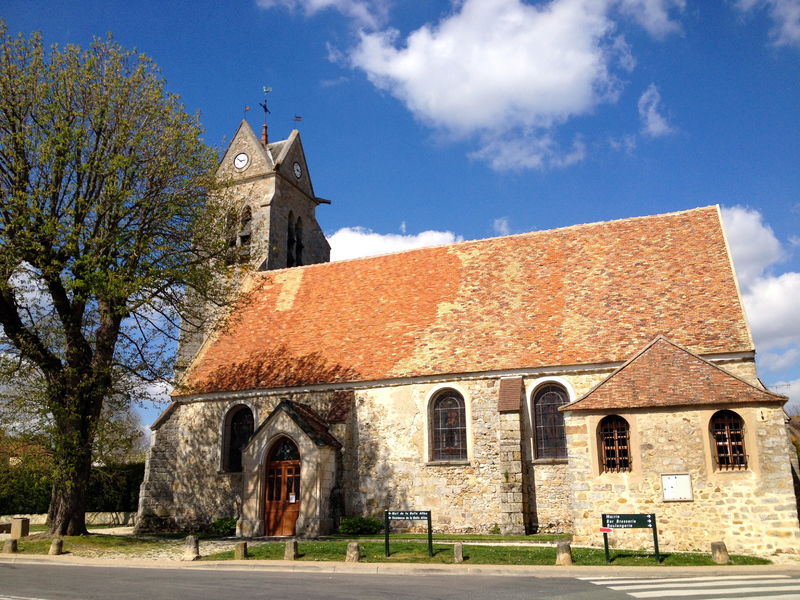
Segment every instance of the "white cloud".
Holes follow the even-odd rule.
[[[620,12],[629,17],[643,27],[649,33],[655,37],[661,38],[671,33],[675,33],[681,30],[680,24],[671,18],[670,14],[672,10],[679,12],[685,8],[686,0],[619,0],[618,4]]]
[[[790,272],[774,275],[772,271],[774,266],[785,258],[784,250],[770,227],[764,222],[761,213],[756,210],[739,206],[722,209],[722,217],[741,289],[743,302],[759,356],[759,364],[766,369],[776,371],[794,367],[800,358],[800,319],[798,315],[798,299],[800,295],[800,273]]]
[[[308,16],[312,16],[321,11],[330,9],[338,11],[352,20],[358,25],[365,27],[375,28],[381,25],[385,21],[388,11],[388,2],[384,0],[256,0],[256,4],[261,7],[267,9],[278,6],[282,6],[292,10],[301,10]]]
[[[591,0],[558,0],[531,6],[518,0],[467,0],[435,26],[425,25],[401,41],[396,30],[361,34],[360,44],[351,53],[352,64],[365,71],[371,82],[400,99],[421,120],[459,135],[493,128],[508,129],[515,126],[548,127],[589,111],[599,104],[617,98],[618,83],[608,70],[609,38],[615,25],[606,17],[606,2]]]
[[[784,46],[789,45],[800,46],[800,0],[736,0],[735,6],[743,13],[748,13],[754,10],[766,10],[774,24],[770,33],[773,43],[778,46]]]
[[[771,371],[780,371],[794,366],[800,358],[800,348],[793,347],[788,349],[784,352],[772,353],[767,352],[759,355],[759,365],[765,369]]]
[[[484,143],[480,149],[470,153],[469,157],[487,162],[496,171],[518,170],[529,168],[562,168],[570,166],[584,160],[586,153],[586,145],[579,137],[574,140],[572,148],[568,151],[564,151],[550,133],[528,131],[510,134],[505,137],[488,135],[484,137]]]
[[[800,298],[800,273],[791,272],[775,277],[760,277],[750,287],[750,291],[744,294],[743,299],[757,348],[763,350],[783,347],[792,344],[800,345],[800,322],[798,306],[798,298]]]
[[[748,294],[755,283],[771,266],[784,258],[784,253],[780,243],[773,231],[763,220],[761,213],[756,210],[741,206],[723,207],[721,211],[727,236],[740,285],[744,294]]]
[[[492,224],[492,229],[495,234],[503,236],[505,235],[509,235],[511,231],[508,217],[500,217],[495,219]]]
[[[331,261],[336,261],[389,253],[423,247],[447,244],[463,240],[462,236],[457,235],[449,231],[425,231],[415,235],[387,234],[381,234],[364,227],[346,227],[338,230],[332,235],[328,236],[328,240],[331,246]]]
[[[674,131],[667,120],[661,113],[661,97],[657,87],[651,83],[640,98],[637,105],[639,114],[642,124],[642,131],[644,135],[651,137],[658,137],[670,134]]]

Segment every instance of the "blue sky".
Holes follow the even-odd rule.
[[[762,381],[800,400],[800,0],[542,0],[392,1],[388,0],[88,1],[6,0],[0,12],[12,32],[42,31],[46,42],[86,44],[110,31],[118,42],[146,53],[161,66],[169,90],[180,95],[189,111],[199,111],[209,144],[223,149],[249,104],[248,120],[259,131],[261,86],[270,86],[270,138],[283,139],[294,126],[300,129],[317,195],[334,201],[318,210],[318,218],[339,257],[370,249],[379,251],[671,211],[718,203],[722,205],[743,294],[756,341]]]

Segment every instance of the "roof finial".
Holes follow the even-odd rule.
[[[262,127],[262,133],[261,142],[264,147],[266,147],[268,143],[267,126],[267,116],[270,112],[267,106],[267,94],[272,91],[271,87],[263,86],[264,102],[259,104],[263,108],[264,112],[264,123]]]

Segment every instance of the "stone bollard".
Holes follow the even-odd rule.
[[[712,542],[711,547],[711,551],[712,559],[714,563],[722,565],[726,565],[731,563],[730,557],[727,550],[726,545],[722,540],[718,542]]]
[[[199,547],[199,541],[197,537],[193,535],[186,536],[185,544],[184,553],[182,560],[187,561],[192,561],[199,560],[200,556]]]
[[[464,559],[463,558],[463,545],[460,541],[454,544],[454,563],[463,563]]]
[[[63,540],[57,538],[52,540],[48,554],[51,555],[61,555],[63,552]]]
[[[570,541],[566,540],[559,540],[557,543],[557,555],[555,564],[559,566],[569,566],[573,564]]]
[[[295,560],[299,557],[298,548],[298,544],[297,540],[291,540],[286,542],[285,547],[284,560]]]
[[[350,542],[347,547],[346,562],[358,562],[362,559],[362,554],[360,544],[356,542]]]
[[[12,518],[11,527],[11,539],[18,539],[29,535],[30,518]]]
[[[17,553],[17,539],[9,539],[5,541],[3,547],[3,553]]]
[[[234,560],[244,560],[248,558],[247,542],[239,542],[235,544],[234,551]]]

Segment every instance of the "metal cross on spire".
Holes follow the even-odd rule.
[[[267,94],[272,91],[271,87],[264,86],[262,89],[264,94],[264,101],[258,104],[263,108],[264,114],[264,123],[262,127],[262,137],[261,141],[262,145],[266,147],[268,143],[267,128],[267,115],[270,114],[267,103]]]

